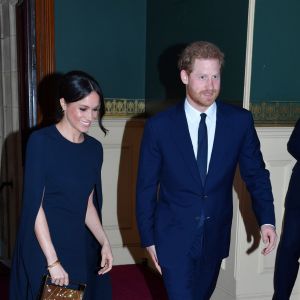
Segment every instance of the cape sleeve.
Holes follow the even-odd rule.
[[[20,231],[22,232],[24,238],[27,234],[31,235],[34,234],[34,225],[37,214],[42,201],[43,194],[45,186],[46,172],[46,165],[45,140],[42,134],[41,135],[38,131],[31,134],[27,144],[24,176],[23,191],[23,204],[20,227]]]
[[[103,149],[101,144],[99,142],[99,149],[97,154],[98,156],[99,161],[98,164],[97,177],[95,187],[94,199],[94,203],[96,207],[97,208],[101,223],[102,223],[102,212],[101,214],[103,201],[102,188],[101,173],[103,161]]]
[[[109,272],[100,276],[94,271],[98,271],[100,267],[101,257],[101,252],[100,254],[101,247],[100,245],[91,233],[87,236],[89,236],[89,245],[87,253],[88,257],[87,258],[89,272],[88,273],[89,278],[88,282],[89,288],[87,291],[87,297],[90,297],[92,299],[111,299],[112,291],[111,280]],[[102,197],[101,170],[103,162],[103,149],[101,143],[97,142],[98,143],[94,146],[96,149],[96,161],[97,173],[96,180],[94,188],[94,204],[98,212],[99,217],[102,224],[102,220],[101,213],[103,200]]]
[[[95,165],[97,169],[96,172],[94,187],[94,192],[93,201],[98,213],[101,223],[102,223],[101,211],[102,207],[102,198],[101,175],[101,168],[103,160],[103,152],[102,145],[97,143],[98,144],[94,145],[97,149],[95,153],[97,161]],[[99,267],[100,263],[100,257],[99,259],[100,249],[100,245],[94,236],[86,226],[87,230],[87,261],[89,270],[94,270]],[[89,273],[91,277],[90,280],[94,281],[94,275]]]
[[[28,293],[29,280],[28,276],[35,256],[32,250],[32,246],[34,243],[35,236],[34,229],[35,220],[40,206],[45,185],[45,150],[46,148],[44,139],[37,131],[30,136],[27,144],[25,165],[23,187],[23,204],[17,240],[15,246],[10,275],[10,299],[28,299]]]

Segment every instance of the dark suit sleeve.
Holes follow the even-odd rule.
[[[241,149],[239,159],[240,172],[242,177],[245,182],[252,199],[252,205],[258,222],[260,226],[264,224],[273,224],[275,227],[275,218],[273,202],[273,198],[269,172],[265,167],[265,165],[260,148],[260,144],[254,125],[252,116],[249,112],[248,116],[247,127]]]
[[[295,127],[292,133],[287,146],[288,150],[288,151],[298,162],[300,159],[300,119],[299,119],[295,126]]]
[[[159,176],[161,164],[161,155],[152,125],[151,124],[151,119],[146,123],[141,145],[139,163],[136,194],[137,195],[136,210],[136,215],[141,239],[141,243],[143,247],[154,245],[154,218],[157,202],[157,195],[159,180]]]

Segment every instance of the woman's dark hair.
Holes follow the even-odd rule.
[[[99,96],[100,102],[99,120],[99,125],[102,131],[106,134],[108,130],[103,126],[102,122],[102,118],[105,113],[105,106],[103,94],[101,89],[98,83],[93,77],[86,73],[82,71],[72,71],[65,74],[62,78],[59,87],[59,99],[64,98],[66,104],[76,102],[82,99],[87,96],[92,92],[96,92]]]

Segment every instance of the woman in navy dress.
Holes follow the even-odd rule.
[[[99,120],[100,128],[106,133],[101,120],[105,112],[103,96],[100,88],[97,82],[87,74],[79,71],[74,71],[66,74],[62,79],[59,90],[60,96],[60,103],[63,113],[61,120],[56,124],[36,131],[31,134],[27,145],[25,167],[22,216],[11,270],[10,295],[11,300],[37,299],[44,274],[49,273],[54,284],[67,286],[69,282],[78,282],[87,284],[84,300],[111,299],[111,284],[107,273],[112,267],[112,254],[110,244],[101,224],[102,193],[101,188],[101,169],[103,158],[103,150],[100,142],[86,134],[93,121]]]

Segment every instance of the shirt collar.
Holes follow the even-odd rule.
[[[187,118],[192,121],[199,122],[200,116],[201,113],[192,106],[191,105],[188,101],[189,100],[185,99],[184,107]],[[207,110],[205,112],[207,116],[208,119],[213,119],[216,114],[216,112],[217,106],[215,102],[210,106],[209,106]]]

